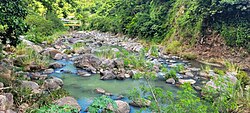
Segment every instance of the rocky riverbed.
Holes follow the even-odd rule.
[[[64,88],[70,93],[72,97],[68,96],[59,99],[53,102],[59,105],[65,105],[65,104],[73,106],[77,108],[83,112],[91,103],[94,97],[98,97],[100,95],[107,95],[115,99],[120,113],[124,113],[135,112],[140,103],[127,104],[132,101],[125,98],[130,89],[136,88],[142,84],[144,80],[133,80],[132,78],[143,70],[126,62],[124,58],[120,58],[121,53],[125,54],[123,51],[136,56],[140,55],[140,53],[145,47],[136,39],[132,39],[125,36],[121,36],[108,33],[103,33],[96,31],[92,31],[88,32],[84,31],[79,31],[62,36],[51,45],[47,45],[45,41],[43,44],[37,45],[27,40],[23,39],[21,40],[29,47],[33,49],[38,53],[44,56],[49,56],[51,59],[50,64],[46,68],[33,63],[26,65],[22,71],[14,70],[15,66],[21,66],[20,62],[27,56],[18,56],[14,59],[4,59],[0,66],[1,77],[12,79],[12,74],[26,78],[27,79],[19,81],[22,88],[31,88],[33,93],[38,94],[59,89]],[[215,83],[209,78],[218,76],[212,69],[204,71],[199,67],[193,67],[192,63],[177,56],[173,56],[163,53],[161,48],[157,47],[154,51],[157,55],[152,55],[153,48],[149,48],[145,53],[145,61],[153,64],[153,69],[156,74],[158,79],[155,81],[154,86],[163,88],[163,89],[168,90],[177,91],[180,84],[189,83],[199,92],[203,86],[211,86],[216,88]],[[0,111],[22,111],[24,104],[17,106],[13,106],[13,95],[10,93],[4,93],[0,95],[1,108]],[[165,79],[166,72],[162,71],[162,66],[168,69],[174,68],[180,65],[184,66],[183,69],[175,74],[178,79],[172,78]],[[227,73],[227,77],[233,82],[237,80],[234,76],[234,73]],[[4,83],[0,83],[0,88],[5,88]],[[39,84],[33,80],[40,80],[43,82]]]

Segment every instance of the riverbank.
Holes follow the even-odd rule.
[[[169,91],[178,92],[180,85],[188,83],[192,85],[191,88],[199,92],[203,90],[204,86],[209,86],[214,88],[222,86],[215,84],[216,80],[212,78],[219,78],[222,73],[229,82],[236,83],[239,70],[231,68],[231,71],[219,70],[214,70],[208,66],[199,67],[197,61],[194,68],[194,62],[185,60],[177,56],[172,56],[163,52],[161,48],[153,45],[149,46],[144,46],[137,40],[124,36],[120,36],[109,33],[103,33],[96,31],[80,31],[67,34],[60,37],[50,45],[45,43],[38,45],[22,38],[22,43],[16,48],[8,47],[4,47],[4,53],[7,53],[5,58],[1,64],[4,73],[9,73],[8,75],[11,79],[7,80],[13,83],[2,83],[6,86],[14,87],[14,90],[4,90],[3,95],[10,93],[15,96],[10,100],[3,105],[8,106],[5,110],[11,109],[18,112],[24,105],[31,110],[40,108],[45,105],[54,104],[61,106],[66,105],[72,106],[80,111],[85,111],[98,96],[103,95],[111,96],[119,104],[123,103],[123,105],[131,109],[123,109],[118,105],[118,109],[128,112],[134,112],[131,106],[147,107],[151,105],[140,102],[141,98],[147,99],[153,104],[157,102],[153,99],[149,99],[145,95],[138,98],[137,96],[133,97],[128,94],[129,90],[138,89],[138,91],[143,91],[140,85],[143,84],[146,86],[153,83],[151,91],[155,88],[160,88],[164,91]],[[29,99],[19,97],[28,95],[39,95]],[[24,89],[19,92],[15,91],[19,88]],[[10,66],[9,68],[4,68],[4,64]],[[117,88],[111,85],[122,85]],[[17,80],[19,84],[14,84]],[[29,92],[22,93],[24,90]],[[152,81],[151,78],[157,78]],[[235,66],[231,63],[231,67]],[[142,80],[144,82],[138,82]]]

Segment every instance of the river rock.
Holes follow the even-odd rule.
[[[81,109],[80,105],[78,104],[77,100],[72,97],[63,97],[63,98],[56,100],[54,103],[60,106],[65,106],[66,105],[74,107],[78,109],[79,112]]]
[[[115,103],[116,103],[118,107],[115,111],[112,105],[110,103],[107,107],[107,109],[108,109],[114,112],[115,113],[130,113],[130,107],[128,103],[120,100],[116,100]]]
[[[192,72],[188,71],[184,73],[186,74],[182,77],[187,78],[194,77],[194,74]]]
[[[10,70],[5,67],[1,65],[0,66],[0,77],[2,78],[11,79],[11,72],[12,74],[11,70]]]
[[[94,91],[98,94],[105,94],[106,91],[104,89],[100,88],[96,88]]]
[[[0,88],[3,88],[4,86],[4,85],[1,81],[0,83]]]
[[[202,69],[198,68],[194,68],[196,67],[192,68],[189,68],[191,71],[196,72],[200,71]]]
[[[35,82],[31,81],[22,81],[21,83],[21,87],[25,88],[29,88],[32,89],[33,92],[37,92],[38,91],[40,86]]]
[[[54,69],[50,69],[52,68],[48,69],[47,69],[42,72],[45,74],[50,74],[54,72]]]
[[[78,70],[77,73],[77,75],[84,77],[88,77],[92,75],[91,74],[83,70]]]
[[[151,105],[151,101],[146,99],[141,98],[143,99],[138,99],[134,100],[128,104],[131,104],[129,105],[136,107],[141,107],[139,108],[144,107],[149,107]]]
[[[54,48],[48,48],[44,50],[43,51],[42,53],[43,55],[52,56],[50,57],[54,59],[56,55],[56,54],[60,54],[62,53]]]
[[[2,95],[0,95],[0,111],[5,111],[11,108],[13,105],[14,100],[13,99],[13,95],[10,93],[5,93]]]
[[[25,113],[26,111],[29,107],[30,106],[26,103],[24,103],[19,106],[18,107],[18,113]]]
[[[116,59],[113,61],[115,68],[121,69],[124,68],[124,61],[120,59]]]
[[[74,59],[74,65],[77,67],[93,72],[96,72],[99,67],[101,63],[101,60],[95,56],[91,54],[83,54],[85,55],[78,56],[78,57]]]
[[[166,80],[166,83],[173,84],[175,84],[175,80],[172,78],[170,78]]]
[[[51,63],[49,66],[49,67],[55,69],[60,68],[64,67],[62,66],[64,65],[57,62],[53,62],[55,63]]]
[[[33,79],[38,80],[45,80],[46,79],[48,75],[45,74],[41,75],[41,74],[37,72],[35,73],[31,73],[31,76],[29,76]]]
[[[63,85],[63,81],[59,78],[53,77],[52,79],[48,79],[44,81],[44,88],[50,90],[55,90],[60,89]]]
[[[116,77],[112,71],[106,70],[100,73],[101,77],[101,80],[111,80],[116,78]]]
[[[183,84],[186,83],[195,84],[197,82],[195,80],[191,79],[179,79],[179,83]]]
[[[60,53],[58,53],[53,57],[51,57],[55,60],[61,60],[63,57],[64,56]]]

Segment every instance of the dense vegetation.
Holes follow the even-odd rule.
[[[115,0],[117,1],[109,0],[97,0],[85,4],[85,8],[80,7],[76,10],[81,12],[76,14],[85,15],[83,16],[79,16],[80,20],[84,17],[85,22],[85,26],[82,26],[86,29],[97,29],[103,31],[108,31],[127,34],[131,36],[139,37],[144,39],[148,39],[152,41],[162,42],[163,44],[167,44],[175,40],[183,42],[187,42],[191,44],[196,44],[203,36],[210,35],[216,32],[220,33],[224,38],[229,46],[239,47],[250,48],[249,25],[250,19],[249,21],[250,9],[249,4],[250,4],[248,0],[216,0],[212,1],[206,0],[191,0],[193,1],[185,0],[163,0],[159,1],[155,0]]]
[[[241,47],[250,51],[250,4],[249,0],[91,0],[93,1],[85,0],[1,0],[0,5],[0,60],[4,57],[2,52],[3,44],[9,44],[15,46],[15,50],[8,58],[14,59],[18,56],[27,55],[21,59],[20,65],[21,69],[13,69],[14,71],[18,70],[27,71],[23,67],[30,65],[37,65],[41,68],[48,67],[50,59],[49,56],[42,55],[31,47],[23,43],[19,43],[18,37],[24,34],[26,39],[38,44],[52,44],[58,37],[57,35],[64,33],[68,28],[64,26],[60,18],[65,18],[72,15],[83,22],[82,30],[98,30],[106,32],[120,33],[159,43],[167,47],[165,51],[179,52],[178,47],[187,44],[192,46],[198,43],[205,38],[215,34],[219,34],[224,38],[227,45],[234,47]],[[202,89],[202,99],[189,83],[181,86],[181,90],[175,96],[169,91],[165,91],[160,88],[152,87],[151,83],[156,77],[156,72],[153,67],[154,63],[148,62],[145,57],[146,52],[151,51],[150,55],[157,58],[159,56],[157,47],[152,45],[137,53],[133,54],[125,50],[115,53],[112,50],[96,52],[96,56],[103,58],[110,59],[118,58],[123,60],[126,68],[133,68],[142,72],[135,74],[134,79],[144,78],[148,83],[139,89],[131,90],[130,100],[145,101],[150,100],[152,103],[148,109],[157,112],[171,112],[175,113],[186,112],[198,113],[213,112],[217,113],[222,112],[245,112],[249,111],[250,105],[249,90],[246,86],[250,86],[248,73],[241,71],[234,64],[226,63],[227,72],[235,72],[238,80],[234,85],[225,77],[226,72],[218,69],[214,71],[219,75],[210,79],[216,82],[216,88],[207,87]],[[52,101],[68,95],[63,89],[51,92],[47,94],[39,94],[30,96],[32,90],[20,87],[20,83],[12,79],[24,80],[28,79],[15,77],[17,78],[10,79],[0,78],[0,82],[3,82],[6,86],[15,88],[5,90],[14,94],[14,104],[18,106],[24,103],[31,104],[37,104],[31,112],[77,112],[77,109],[67,106],[61,106],[53,105]],[[89,112],[97,112],[101,109],[110,112],[110,110],[106,108],[108,104],[112,103],[114,108],[118,107],[114,104],[113,100],[106,96],[96,98],[89,108]],[[172,78],[177,81],[178,79],[176,74],[184,70],[184,65],[178,65],[170,70],[161,67],[162,72],[165,72],[165,79]],[[85,45],[81,43],[76,43],[71,47],[76,51]],[[205,66],[204,71],[208,73],[211,69]],[[41,82],[39,79],[34,82]]]

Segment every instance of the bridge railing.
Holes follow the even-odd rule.
[[[82,25],[82,22],[79,20],[69,20],[63,19],[62,21],[64,25],[64,26],[75,27],[73,26],[78,26],[78,27]]]

